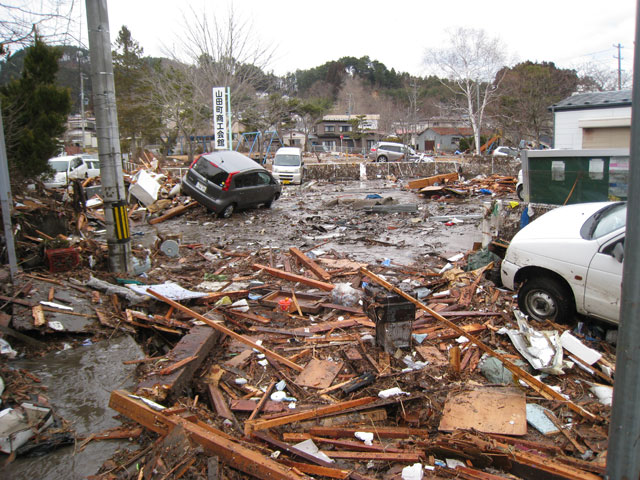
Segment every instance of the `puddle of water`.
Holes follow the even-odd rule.
[[[130,336],[126,335],[98,342],[93,345],[52,353],[40,359],[12,361],[11,366],[28,370],[40,378],[48,389],[46,394],[56,414],[70,423],[78,436],[86,437],[92,433],[97,433],[109,428],[117,427],[122,424],[113,418],[117,414],[107,406],[111,391],[117,389],[131,389],[135,386],[134,365],[123,365],[122,361],[142,358],[145,354]],[[58,449],[45,456],[29,458],[18,457],[17,460],[0,471],[0,478],[10,478],[14,480],[33,480],[81,479],[96,473],[100,467],[117,449],[127,445],[132,449],[137,448],[125,441],[93,441],[80,453],[74,455],[74,445]]]

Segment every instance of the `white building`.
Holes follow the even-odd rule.
[[[554,149],[592,149],[615,148],[630,148],[630,137],[632,94],[631,90],[621,90],[619,91],[597,92],[575,94],[551,106],[550,110],[554,113]]]

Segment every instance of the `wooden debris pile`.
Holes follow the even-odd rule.
[[[538,376],[502,331],[515,325],[511,296],[493,285],[484,275],[491,265],[466,273],[464,257],[445,270],[443,259],[429,257],[417,265],[360,264],[335,251],[266,249],[248,253],[190,244],[180,260],[180,267],[164,273],[170,280],[198,294],[193,300],[177,299],[149,281],[144,302],[133,306],[112,298],[112,319],[136,330],[149,356],[138,361],[139,382],[135,391],[113,390],[110,406],[129,420],[125,430],[144,427],[140,450],[109,462],[95,478],[319,478],[400,479],[405,468],[418,468],[431,478],[571,478],[599,478],[604,469],[609,411],[590,391],[590,385],[612,384],[614,353],[605,343],[573,334],[602,353],[600,360],[587,368],[572,358],[563,375]],[[535,330],[567,331],[567,327],[530,323]],[[374,287],[392,297],[382,301],[369,295]],[[392,344],[379,345],[382,328]],[[541,412],[546,421],[534,420],[534,412]],[[392,347],[402,338],[408,338],[407,345]],[[489,363],[497,375],[489,376]],[[405,319],[410,306],[413,318]]]
[[[461,179],[458,173],[449,173],[409,181],[406,186],[409,190],[416,190],[425,197],[441,197],[452,196],[456,197],[474,195],[488,195],[501,198],[515,193],[517,178],[512,176],[503,176],[495,174],[487,177],[481,176],[465,181]]]

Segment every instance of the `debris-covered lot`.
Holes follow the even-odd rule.
[[[2,408],[11,409],[12,422],[0,420],[4,470],[12,478],[59,478],[64,475],[105,479],[342,478],[364,479],[481,478],[601,478],[604,473],[616,347],[604,340],[604,328],[581,321],[576,325],[538,324],[518,314],[513,292],[501,289],[496,274],[500,251],[508,243],[510,225],[498,226],[498,215],[518,217],[514,177],[497,175],[466,180],[455,175],[426,179],[389,177],[360,182],[313,181],[284,188],[282,197],[269,209],[252,209],[221,220],[178,194],[130,210],[135,268],[131,274],[109,274],[99,198],[93,197],[77,211],[56,196],[16,195],[17,244],[24,271],[13,285],[4,272],[0,318],[3,338],[0,375],[3,379]],[[163,188],[171,192],[179,179],[167,177]],[[59,373],[43,373],[59,359]],[[90,456],[93,470],[78,466]],[[54,389],[57,374],[66,387]],[[12,448],[24,433],[23,447]]]

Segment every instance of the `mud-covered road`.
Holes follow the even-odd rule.
[[[358,261],[377,262],[388,258],[395,262],[409,264],[427,255],[445,256],[470,250],[474,242],[481,239],[479,226],[483,212],[482,202],[492,199],[486,196],[456,197],[438,200],[426,198],[417,192],[404,189],[400,182],[387,180],[373,180],[364,182],[310,182],[300,186],[284,185],[282,197],[269,209],[259,208],[237,212],[229,219],[221,219],[199,206],[180,216],[152,226],[144,224],[132,225],[132,232],[145,235],[134,236],[134,243],[147,245],[156,240],[178,236],[180,244],[204,244],[226,249],[253,251],[263,248],[286,249],[292,246],[307,249],[318,246],[323,250],[333,249]],[[449,219],[455,219],[452,226]]]

